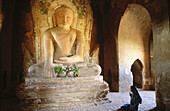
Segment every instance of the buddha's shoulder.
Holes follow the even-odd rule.
[[[74,28],[71,28],[72,31],[76,33],[83,33],[81,31]]]
[[[48,37],[49,36],[54,32],[54,28],[50,28],[46,30],[45,30],[43,34],[44,37]]]
[[[46,32],[49,33],[47,32],[52,32],[57,30],[57,28],[50,28],[44,31]]]

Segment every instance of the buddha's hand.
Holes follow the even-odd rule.
[[[65,64],[74,62],[74,60],[72,58],[68,57],[61,57],[57,60],[54,60],[55,63],[60,64]]]
[[[69,57],[60,57],[59,60],[64,61],[68,61],[69,59]]]
[[[54,60],[55,63],[61,64],[74,63],[78,62],[82,62],[83,60],[80,56],[76,55],[69,57],[59,57],[59,59],[58,60]]]
[[[82,56],[81,58],[79,55],[73,55],[75,56],[65,57],[60,57],[59,60],[62,61],[69,63],[83,62]]]

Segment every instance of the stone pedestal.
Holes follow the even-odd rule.
[[[24,110],[45,109],[59,109],[70,108],[87,106],[91,105],[95,105],[107,102],[110,100],[107,100],[106,96],[109,90],[108,85],[107,83],[103,81],[103,77],[101,76],[94,76],[92,77],[60,77],[56,78],[48,79],[33,77],[26,77],[25,79],[25,83],[21,84],[17,89],[17,95],[21,102],[20,107],[23,107]]]

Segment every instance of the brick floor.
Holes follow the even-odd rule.
[[[112,102],[108,103],[102,104],[94,106],[84,107],[80,108],[68,109],[62,109],[48,110],[48,111],[111,111],[115,111],[121,107],[121,105],[126,104],[130,102],[130,99],[129,92],[120,93],[116,93],[110,92],[107,97],[108,97],[108,99]],[[139,91],[140,96],[141,94],[142,100],[142,104],[139,105],[139,111],[148,111],[156,107],[155,92],[156,91],[141,91],[143,90]],[[9,99],[5,98],[7,99],[1,99],[1,104],[0,109],[1,107],[0,111],[18,111],[16,107],[14,107],[18,104],[15,102],[17,102],[16,98],[7,98]],[[46,109],[42,111],[47,111]]]
[[[109,103],[104,104],[96,106],[91,106],[86,108],[72,109],[67,110],[69,111],[115,111],[121,107],[121,105],[126,104],[130,102],[130,99],[129,92],[120,93],[116,93],[110,92],[108,95],[108,97],[111,102]],[[154,109],[156,107],[155,92],[156,91],[139,91],[140,96],[141,94],[142,100],[142,104],[139,105],[139,111],[148,111]]]

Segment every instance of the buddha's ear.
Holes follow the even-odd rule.
[[[53,27],[56,27],[57,24],[56,23],[55,13],[52,17]]]

